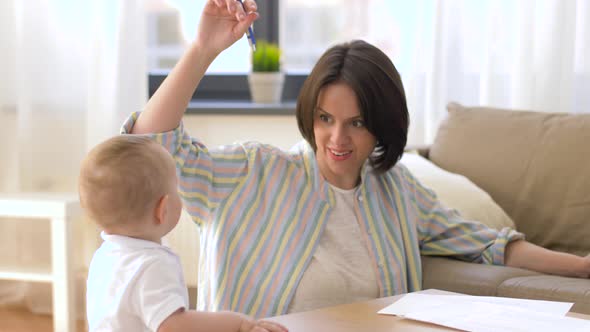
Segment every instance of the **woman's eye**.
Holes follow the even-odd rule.
[[[361,120],[356,120],[352,122],[353,127],[358,128],[360,128],[364,127],[364,122]]]
[[[320,114],[319,117],[320,120],[324,122],[329,122],[329,117],[324,114]]]

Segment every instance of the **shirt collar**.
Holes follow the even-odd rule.
[[[160,244],[152,241],[120,235],[114,234],[108,234],[102,230],[101,235],[102,239],[107,243],[113,246],[117,247],[135,249],[139,249],[160,248],[165,247]]]

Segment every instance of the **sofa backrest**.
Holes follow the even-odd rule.
[[[448,116],[441,125],[429,152],[429,158],[437,165],[452,172],[463,174],[487,192],[514,220],[517,230],[523,232],[529,241],[547,248],[584,255],[590,253],[590,114],[573,114],[518,111],[479,107],[465,107],[452,102],[448,107]]]

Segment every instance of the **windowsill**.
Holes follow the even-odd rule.
[[[191,101],[188,106],[186,113],[188,114],[209,115],[295,115],[296,101],[287,101],[276,104],[260,104],[245,100],[235,101],[213,100],[201,100],[199,101]]]

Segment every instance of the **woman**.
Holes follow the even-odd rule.
[[[499,232],[465,220],[440,204],[433,193],[421,185],[403,165],[396,164],[405,147],[409,120],[404,91],[399,74],[387,56],[370,44],[360,41],[334,46],[323,55],[304,84],[297,105],[297,121],[305,141],[286,152],[269,145],[248,143],[210,149],[184,131],[181,120],[189,100],[208,66],[219,53],[239,39],[258,16],[254,1],[244,1],[248,14],[233,0],[208,1],[202,15],[197,38],[141,113],[132,115],[123,128],[125,133],[150,134],[175,157],[180,179],[179,189],[187,210],[201,230],[201,256],[199,269],[198,310],[232,310],[262,317],[419,290],[421,286],[420,254],[455,257],[463,260],[489,264],[504,264],[557,274],[588,277],[590,270],[590,259],[546,250],[522,240],[523,235],[507,228]]]

